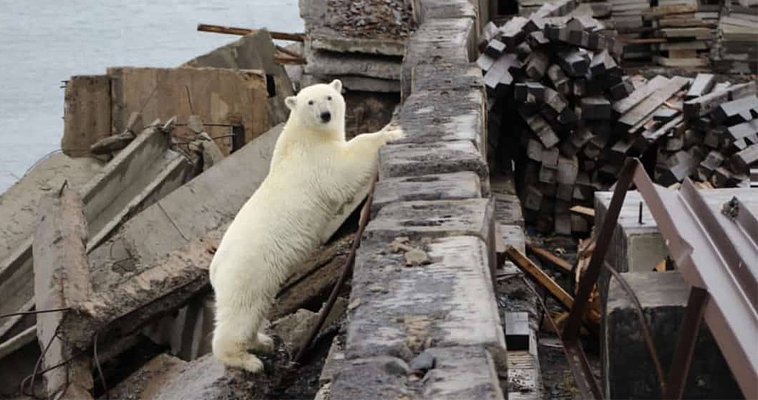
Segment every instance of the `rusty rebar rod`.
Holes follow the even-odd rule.
[[[257,32],[258,30],[254,29],[235,27],[231,27],[207,24],[198,24],[197,31],[237,35],[243,36]],[[296,33],[288,33],[284,32],[268,31],[272,39],[279,40],[302,42],[304,41],[304,34]]]

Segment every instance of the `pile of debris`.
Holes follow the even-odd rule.
[[[307,61],[302,78],[302,85],[306,86],[315,83],[323,83],[339,77],[347,90],[392,93],[399,93],[401,64],[405,49],[405,40],[413,29],[412,11],[409,2],[401,0],[365,0],[358,2],[342,0],[316,0],[301,3],[301,16],[305,22],[307,36],[304,46],[305,57]]]
[[[346,259],[353,236],[337,230],[355,208],[349,208],[332,226],[335,239],[316,252],[283,286],[268,317],[277,340],[277,352],[266,360],[268,373],[254,377],[238,371],[226,371],[209,353],[215,303],[208,283],[208,266],[226,226],[267,175],[273,149],[286,117],[284,98],[292,93],[292,86],[282,66],[275,63],[275,48],[267,32],[261,30],[176,68],[111,68],[106,75],[74,77],[67,83],[63,151],[67,156],[108,161],[100,169],[69,180],[67,168],[58,168],[45,195],[24,193],[12,188],[0,198],[3,215],[14,215],[0,229],[3,244],[0,248],[0,396],[28,395],[83,399],[126,394],[143,398],[238,398],[242,392],[253,398],[309,397],[316,393],[315,383],[328,347],[316,348],[297,371],[290,366],[291,356],[306,346],[319,309],[337,279]],[[330,336],[338,329],[347,304],[340,299],[328,317],[321,336]],[[33,171],[18,184],[26,189],[38,176]],[[50,167],[45,159],[40,167]]]
[[[481,43],[482,53],[477,62],[485,74],[484,80],[490,93],[490,130],[495,149],[490,156],[496,163],[525,156],[517,165],[520,191],[527,221],[534,223],[541,230],[565,234],[587,232],[587,221],[569,212],[572,205],[592,206],[593,191],[606,189],[614,183],[626,156],[641,156],[649,160],[659,155],[655,178],[661,184],[670,185],[689,177],[698,179],[697,166],[703,162],[701,178],[716,187],[747,185],[747,168],[754,163],[754,120],[758,115],[750,112],[756,106],[754,82],[731,86],[721,85],[711,94],[715,77],[702,76],[694,82],[689,78],[657,76],[647,82],[641,77],[624,77],[618,62],[622,46],[615,37],[605,34],[603,22],[587,16],[553,17],[548,8],[543,8],[529,18],[515,17],[501,27],[488,26],[486,39]],[[719,117],[694,120],[686,112],[698,109],[693,118],[708,117],[712,112]],[[721,102],[748,96],[753,96],[718,107]],[[706,158],[708,151],[718,149],[719,153]],[[513,119],[523,121],[523,125],[514,127]],[[689,87],[688,103],[683,104]],[[519,145],[524,151],[513,151]],[[704,134],[709,139],[703,146]]]

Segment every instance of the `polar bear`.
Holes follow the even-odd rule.
[[[341,92],[341,81],[335,80],[328,84],[317,84],[302,89],[297,96],[287,97],[285,102],[291,112],[274,149],[269,173],[258,189],[244,205],[226,231],[217,249],[210,266],[210,280],[216,296],[216,322],[212,343],[213,355],[227,366],[242,368],[255,373],[262,370],[263,364],[255,355],[248,353],[248,349],[258,352],[273,351],[273,340],[259,331],[275,295],[294,267],[302,263],[325,240],[327,227],[343,206],[364,191],[377,169],[379,148],[386,143],[404,137],[402,130],[385,127],[379,132],[359,135],[348,142],[345,138],[345,102]]]

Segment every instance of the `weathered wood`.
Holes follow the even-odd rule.
[[[755,166],[758,161],[758,144],[753,144],[745,149],[737,153],[732,156],[731,161],[733,166],[733,170],[738,173],[747,174],[751,166]]]
[[[740,123],[746,122],[758,117],[758,96],[753,95],[743,97],[727,102],[721,104],[711,113],[713,120],[717,123],[725,123],[730,125]],[[756,115],[753,115],[753,111],[756,111]]]
[[[634,126],[642,121],[667,100],[690,82],[685,78],[676,76],[672,78],[661,87],[660,87],[648,97],[638,104],[633,108],[619,118],[618,123],[628,128]]]
[[[624,114],[669,82],[668,78],[658,75],[649,81],[643,86],[635,90],[627,97],[614,103],[613,102],[613,110],[620,114]]]
[[[302,308],[306,308],[310,305],[317,303],[319,299],[325,299],[334,284],[337,280],[348,254],[354,235],[351,234],[341,238],[323,247],[304,265],[283,284],[268,315],[269,320],[279,319]]]
[[[715,84],[715,76],[712,74],[703,73],[699,73],[696,77],[685,97],[688,100],[699,97],[709,93]]]
[[[756,93],[756,85],[755,80],[747,83],[730,86],[722,90],[717,87],[709,94],[687,101],[683,105],[684,116],[689,119],[697,118],[708,114],[722,103]]]
[[[561,258],[555,255],[548,250],[535,245],[531,243],[526,242],[527,250],[536,256],[543,261],[550,263],[558,267],[567,272],[571,272],[573,270],[573,266],[568,262]]]

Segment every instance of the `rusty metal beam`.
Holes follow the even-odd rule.
[[[713,212],[690,180],[686,179],[679,191],[668,190],[653,183],[637,159],[627,159],[616,186],[609,209],[598,236],[598,243],[587,270],[581,280],[575,302],[562,335],[563,342],[572,348],[577,346],[581,319],[592,289],[598,278],[626,192],[632,183],[636,185],[652,214],[666,243],[670,253],[683,277],[693,288],[693,297],[702,292],[710,296],[702,310],[705,320],[746,398],[758,398],[758,385],[754,385],[758,372],[758,348],[754,336],[758,328],[758,314],[756,310],[758,294],[758,219],[736,198],[724,205],[723,212]],[[691,357],[690,344],[686,335],[681,341],[677,354],[685,364],[673,366],[666,392],[675,395],[682,392]],[[697,325],[695,312],[700,308],[696,298],[692,303],[683,329],[694,329]],[[576,380],[587,380],[579,369],[587,361],[580,357],[568,357]],[[584,382],[578,386],[587,387]]]

